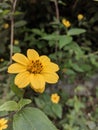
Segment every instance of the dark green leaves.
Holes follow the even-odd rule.
[[[14,111],[18,109],[18,104],[14,101],[9,101],[7,102],[6,102],[2,105],[0,107],[0,111]]]
[[[21,110],[24,106],[31,103],[31,100],[29,99],[21,99],[18,103],[14,101],[8,101],[1,105],[0,107],[0,111],[17,111]]]
[[[78,35],[86,32],[86,30],[85,29],[77,28],[73,28],[71,29],[66,33],[69,35]]]
[[[62,117],[62,106],[59,104],[52,104],[52,110],[55,115],[60,118]]]
[[[64,47],[64,46],[68,44],[72,41],[72,37],[71,37],[67,35],[61,35],[63,36],[59,36],[59,47],[60,49]]]

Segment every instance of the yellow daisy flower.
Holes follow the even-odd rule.
[[[7,123],[9,121],[3,118],[1,119],[0,120],[0,130],[3,130],[7,128],[8,127]]]
[[[59,77],[56,73],[59,69],[58,65],[50,61],[50,59],[46,56],[45,55],[39,56],[38,52],[33,49],[28,49],[27,52],[27,57],[20,53],[17,53],[12,56],[12,59],[17,63],[14,63],[8,67],[8,72],[11,73],[18,73],[16,77],[15,78],[15,84],[20,88],[24,88],[28,85],[30,84],[31,87],[34,91],[42,93],[45,89],[45,85],[46,81],[48,83],[56,83],[58,81]]]
[[[69,28],[71,25],[70,21],[66,20],[67,19],[62,19],[62,22],[66,28]]]
[[[18,45],[19,43],[19,41],[18,40],[14,40],[14,45]]]
[[[3,25],[4,29],[8,29],[9,28],[9,24],[7,23],[6,23]]]
[[[2,58],[1,57],[0,62],[3,62],[5,60]]]
[[[84,18],[84,15],[82,14],[78,14],[77,19],[78,17],[79,22],[80,21]]]
[[[56,93],[55,93],[51,95],[51,101],[56,104],[60,101],[60,96]]]

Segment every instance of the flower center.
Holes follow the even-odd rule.
[[[31,73],[37,74],[41,73],[42,69],[43,71],[43,66],[41,62],[38,60],[34,61],[30,61],[29,65],[27,66],[27,70]]]

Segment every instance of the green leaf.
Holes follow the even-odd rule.
[[[90,64],[84,64],[81,66],[81,70],[82,69],[86,72],[92,71],[91,70],[92,68]]]
[[[1,7],[5,9],[6,9],[11,7],[9,3],[8,5],[7,2],[2,2],[4,1],[0,2],[0,9]]]
[[[20,109],[26,105],[31,103],[32,101],[29,99],[24,99],[22,98],[18,103],[18,105],[19,109]]]
[[[42,36],[42,37],[46,35],[47,34],[43,31],[45,30],[41,30],[39,29],[33,28],[31,31],[36,35]]]
[[[71,75],[75,75],[75,72],[71,69],[67,69],[66,72],[66,74]]]
[[[25,108],[16,114],[14,115],[13,122],[13,130],[29,130],[27,129],[32,130],[57,130],[57,129],[47,117],[43,112],[36,108],[32,108],[28,107],[29,108]]]
[[[81,48],[76,42],[72,41],[71,43],[64,47],[64,50],[70,51],[69,52],[71,55],[75,53],[75,57],[78,61],[80,58],[83,58],[84,54],[83,50]]]
[[[54,113],[57,117],[62,118],[62,108],[60,104],[53,104],[52,107],[52,109]]]
[[[15,26],[16,28],[26,25],[26,21],[22,20],[17,22],[16,21]]]
[[[84,53],[79,45],[75,42],[73,42],[73,47],[72,48],[76,56],[77,61],[78,60],[85,55],[84,54]]]
[[[66,6],[66,3],[61,0],[59,0],[58,3],[64,6]]]
[[[42,99],[38,98],[35,98],[35,102],[38,107],[42,109],[45,105],[45,103]]]
[[[80,101],[77,96],[74,96],[74,108],[76,112],[79,112],[80,109],[85,107],[83,103],[83,102]]]
[[[17,11],[15,11],[14,16],[20,15],[24,13],[23,12]]]
[[[68,101],[66,103],[67,105],[73,107],[74,105],[74,99],[68,99]]]
[[[17,53],[21,52],[21,48],[20,50],[19,46],[13,46],[13,53]]]
[[[56,40],[56,42],[59,38],[59,35],[55,34],[49,34],[46,36],[42,37],[42,39],[47,40]]]
[[[73,63],[72,66],[73,69],[78,72],[84,72],[84,71],[81,67],[76,64]]]
[[[90,60],[92,64],[96,67],[98,67],[98,63],[96,55],[91,54],[90,56]]]
[[[66,34],[71,35],[78,35],[86,32],[86,30],[85,29],[77,28],[73,28],[67,31],[69,32]]]
[[[59,45],[60,49],[64,47],[64,46],[68,44],[72,41],[72,37],[65,35],[61,35],[63,36],[59,36]]]
[[[7,102],[6,102],[2,105],[0,107],[0,111],[14,111],[18,110],[18,104],[14,101],[9,101]]]
[[[52,110],[51,103],[48,104],[47,103],[43,109],[43,112],[50,117],[55,118],[56,118],[56,117]]]

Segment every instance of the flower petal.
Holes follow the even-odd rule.
[[[39,58],[39,54],[37,53],[38,52],[33,49],[28,49],[27,52],[27,56],[29,60],[35,60]]]
[[[43,73],[42,75],[44,76],[45,82],[50,83],[56,83],[58,81],[59,77],[56,73]]]
[[[37,89],[36,89],[31,86],[31,88],[33,88],[35,92],[42,93],[43,93],[45,89],[45,85],[43,88]]]
[[[38,74],[33,75],[35,74],[31,74],[30,78],[31,86],[35,91],[41,90],[42,91],[45,87],[45,81],[42,75]]]
[[[13,55],[12,58],[13,60],[23,65],[27,65],[29,61],[28,60],[26,56],[22,54],[18,53],[17,53]]]
[[[23,65],[16,63],[13,64],[8,67],[8,73],[19,73],[25,71],[26,71],[26,67]]]
[[[27,86],[28,84],[29,86],[30,80],[30,73],[27,71],[20,73],[15,77],[15,83],[19,88],[23,88]]]
[[[2,124],[5,124],[9,121],[3,118],[2,120]]]
[[[47,56],[43,55],[44,56],[40,56],[40,61],[43,63],[50,62],[50,60]]]
[[[49,73],[54,72],[55,72],[59,70],[59,66],[57,64],[50,62],[51,63],[46,63],[48,64],[44,66],[42,73],[44,72],[48,73],[46,72],[51,72]]]
[[[0,119],[0,124],[4,125],[9,121],[3,118]]]
[[[4,129],[5,129],[9,126],[6,124],[1,127]]]

